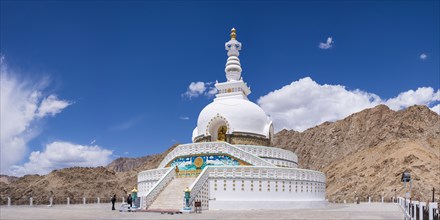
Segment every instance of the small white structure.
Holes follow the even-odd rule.
[[[252,92],[241,76],[242,69],[238,56],[241,49],[241,43],[236,40],[236,30],[231,29],[231,39],[225,45],[228,55],[225,69],[227,81],[214,84],[218,91],[215,100],[205,107],[199,115],[196,127],[192,136],[193,143],[180,145],[174,148],[163,160],[157,169],[143,171],[138,174],[138,195],[141,200],[141,208],[149,210],[194,210],[198,205],[202,210],[263,209],[282,209],[316,207],[326,205],[325,196],[326,183],[324,174],[317,171],[301,169],[297,169],[298,157],[293,152],[277,148],[271,147],[271,143],[274,131],[272,121],[260,107],[246,98]]]

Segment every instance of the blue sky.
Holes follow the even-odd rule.
[[[168,1],[163,2],[135,1],[60,1],[1,1],[0,52],[3,56],[2,72],[3,88],[17,83],[22,90],[41,92],[34,104],[38,106],[51,95],[56,102],[51,110],[36,112],[33,118],[23,122],[22,129],[9,135],[10,140],[22,140],[19,153],[2,137],[2,154],[18,155],[14,161],[2,165],[1,172],[19,175],[26,173],[43,173],[52,168],[81,164],[92,157],[79,157],[78,162],[65,160],[51,161],[48,149],[56,148],[74,152],[91,151],[107,159],[97,163],[83,163],[90,166],[103,164],[119,156],[135,157],[162,152],[175,143],[191,143],[191,134],[196,125],[198,114],[214,97],[205,95],[212,85],[208,82],[225,81],[224,65],[227,57],[223,44],[228,40],[231,27],[237,28],[237,39],[244,45],[240,54],[244,80],[251,86],[250,100],[257,102],[272,116],[277,130],[284,128],[302,130],[328,120],[337,120],[359,110],[379,104],[386,104],[396,111],[412,104],[425,104],[434,110],[439,109],[439,49],[440,1],[281,1],[206,2]],[[287,102],[290,109],[311,108],[313,115],[298,114],[287,121],[288,109],[264,107],[274,103]],[[189,88],[191,82],[203,82],[207,89],[196,97],[185,96]],[[2,102],[2,131],[7,125],[8,109],[17,99],[12,97],[8,103]],[[353,99],[356,107],[347,111],[341,111]],[[308,91],[322,91],[314,96],[303,96]],[[38,170],[25,170],[33,165],[44,167]],[[329,114],[323,113],[328,105],[334,105]],[[46,165],[34,161],[38,159],[47,161]],[[322,101],[322,96],[336,94]],[[26,99],[32,92],[23,92]],[[10,167],[15,167],[16,172],[10,171]],[[15,111],[18,117],[26,118]]]

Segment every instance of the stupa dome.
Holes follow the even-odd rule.
[[[205,107],[199,115],[197,122],[197,126],[193,133],[193,142],[197,137],[204,136],[211,136],[211,141],[217,140],[218,129],[222,126],[226,126],[227,130],[226,131],[227,134],[240,133],[260,136],[269,139],[271,130],[272,121],[270,119],[260,107],[254,103],[242,98],[217,98],[216,100]]]

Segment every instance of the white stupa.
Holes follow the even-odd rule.
[[[226,142],[233,144],[257,144],[270,145],[270,140],[273,133],[272,121],[265,113],[261,107],[248,100],[248,96],[251,92],[250,88],[246,84],[241,76],[242,69],[239,58],[239,50],[241,50],[241,43],[236,40],[236,31],[232,28],[231,35],[231,40],[226,43],[225,47],[228,52],[228,57],[225,69],[227,82],[215,83],[218,93],[214,101],[203,109],[198,117],[197,126],[194,130],[192,140],[195,142],[218,141],[218,130],[225,125],[226,128]]]
[[[229,209],[281,209],[315,207],[325,205],[325,175],[321,172],[297,168],[298,158],[293,152],[270,146],[274,131],[272,121],[259,106],[247,99],[251,91],[241,76],[242,68],[238,57],[241,49],[241,43],[236,40],[236,29],[231,29],[231,38],[225,45],[228,57],[225,70],[226,74],[226,81],[214,84],[218,91],[215,99],[200,112],[192,137],[193,143],[180,145],[174,148],[163,160],[157,169],[143,171],[138,174],[138,183],[140,203],[140,208],[150,211],[179,210],[193,211],[199,205],[203,210]]]

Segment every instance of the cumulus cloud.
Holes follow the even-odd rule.
[[[440,100],[440,91],[439,89],[436,93],[433,88],[429,87],[421,87],[414,91],[415,90],[411,90],[404,92],[400,93],[397,97],[386,100],[384,103],[392,109],[394,110],[398,110],[414,105],[425,105],[429,106],[430,104]]]
[[[21,176],[27,174],[46,174],[55,169],[58,169],[75,166],[88,167],[104,166],[111,162],[112,151],[100,147],[96,145],[90,146],[85,146],[67,142],[60,142],[56,141],[46,145],[44,151],[34,151],[30,154],[28,162],[21,166],[14,165],[10,167],[9,173],[16,176]]]
[[[319,48],[322,49],[329,49],[333,47],[333,45],[334,41],[333,41],[332,37],[328,37],[326,42],[325,43],[321,42],[319,44]]]
[[[69,101],[58,99],[56,95],[44,96],[44,90],[48,83],[47,79],[35,80],[24,79],[7,67],[4,57],[0,58],[0,78],[0,116],[1,120],[0,139],[1,162],[0,173],[6,172],[11,165],[15,164],[24,158],[28,150],[27,143],[39,133],[38,122],[44,118],[58,114],[65,108],[71,104]]]
[[[186,116],[182,116],[178,118],[181,120],[189,120],[190,118]]]
[[[439,101],[440,91],[435,92],[433,88],[420,88],[415,91],[410,90],[406,92],[400,93],[397,97],[386,100],[382,100],[378,95],[360,90],[349,90],[341,85],[321,85],[312,80],[310,77],[306,77],[292,83],[259,98],[257,102],[273,119],[276,130],[287,129],[293,129],[299,132],[327,121],[333,121],[345,118],[349,115],[367,108],[373,107],[379,104],[386,104],[392,109],[399,110],[415,104],[430,105],[434,104]],[[440,107],[432,107],[435,109]]]
[[[440,104],[438,104],[436,105],[431,108],[430,109],[440,115]]]
[[[424,53],[423,53],[418,57],[422,60],[426,60],[428,57],[428,55]]]
[[[190,99],[195,97],[204,96],[210,97],[216,94],[217,93],[217,89],[211,85],[213,85],[213,82],[203,82],[199,81],[197,82],[191,82],[189,86],[188,87],[186,92],[181,95],[184,97],[186,97]]]

